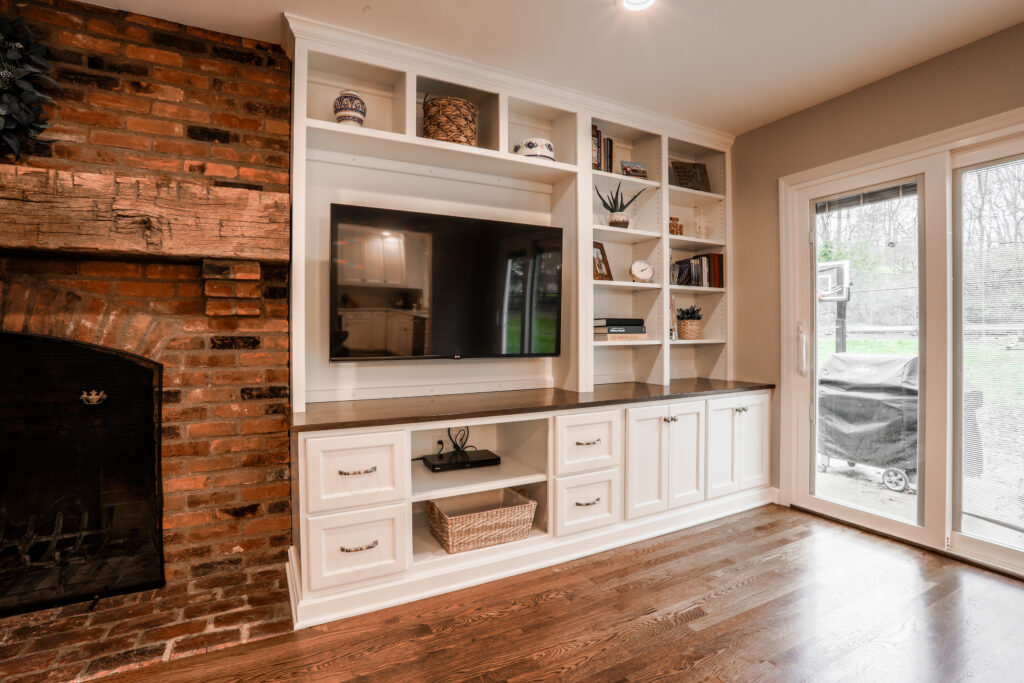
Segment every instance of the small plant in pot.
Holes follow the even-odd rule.
[[[594,188],[603,206],[609,213],[609,225],[613,227],[625,228],[629,228],[629,219],[625,212],[628,207],[641,195],[645,188],[641,189],[630,199],[627,202],[621,192],[621,181],[613,193],[609,192],[607,196],[602,195],[599,189]]]
[[[700,338],[702,317],[701,308],[696,306],[688,306],[690,307],[677,309],[676,316],[678,337],[682,340],[695,340]]]

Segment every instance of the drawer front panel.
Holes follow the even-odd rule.
[[[618,468],[556,479],[556,493],[555,536],[561,536],[618,522],[622,519],[621,487],[621,478]]]
[[[318,590],[356,581],[394,574],[407,570],[409,559],[410,514],[407,504],[394,505],[310,518],[307,523],[309,544],[308,581],[311,590]]]
[[[410,488],[410,470],[408,437],[405,432],[380,433],[309,438],[305,442],[305,478],[307,497],[307,511],[312,514],[342,510],[346,508],[392,502],[407,498]]]
[[[622,412],[613,410],[555,417],[556,438],[555,449],[555,474],[560,476],[604,468],[620,466],[622,461]]]

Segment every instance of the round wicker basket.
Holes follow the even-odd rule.
[[[695,340],[700,338],[701,332],[701,320],[677,320],[677,328],[679,340]]]
[[[423,101],[423,133],[425,138],[473,146],[477,146],[477,108],[473,103],[462,98],[447,96],[432,96],[425,94]]]

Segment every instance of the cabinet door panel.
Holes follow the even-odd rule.
[[[711,498],[739,491],[739,465],[736,444],[736,422],[738,402],[735,398],[714,399],[707,402],[707,497]]]
[[[669,409],[671,421],[669,427],[669,507],[676,507],[704,500],[705,420],[705,401],[694,401],[670,405]]]
[[[409,564],[408,539],[410,532],[410,513],[406,503],[396,505],[315,517],[308,519],[309,559],[307,570],[309,586],[313,590],[328,588],[359,580],[389,575],[407,570]]]
[[[667,444],[668,408],[663,406],[630,409],[626,411],[627,421],[626,518],[631,519],[668,509],[668,461]]]
[[[555,479],[555,536],[561,536],[615,523],[621,521],[620,476],[618,467],[569,477],[560,477]]]
[[[575,414],[555,417],[556,438],[554,467],[556,475],[560,476],[607,467],[621,465],[622,451],[622,437],[621,433],[622,413],[618,410]]]
[[[389,502],[404,499],[410,491],[410,471],[408,435],[401,431],[365,434],[312,437],[304,440],[301,447],[305,460],[303,464],[308,513],[313,514],[365,505]]]
[[[738,434],[739,439],[738,448],[740,479],[740,488],[744,489],[768,485],[770,481],[770,466],[768,441],[770,425],[770,404],[768,395],[760,394],[748,398],[744,403],[739,417]]]

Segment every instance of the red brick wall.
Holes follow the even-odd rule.
[[[35,144],[19,163],[39,167],[97,171],[141,171],[148,175],[198,179],[215,185],[279,191],[288,191],[291,64],[279,46],[185,26],[130,13],[64,0],[0,0],[0,15],[24,17],[36,38],[49,47],[54,78],[64,90],[49,109],[52,126],[43,137],[57,141],[50,147]]]
[[[237,262],[173,263],[100,261],[0,254],[0,329],[64,337],[134,352],[164,364],[163,445],[164,534],[167,587],[161,589],[102,599],[91,610],[88,602],[0,619],[0,680],[17,682],[22,674],[53,680],[70,680],[284,632],[291,629],[283,564],[290,541],[288,438],[287,427],[288,387],[287,266]]]

